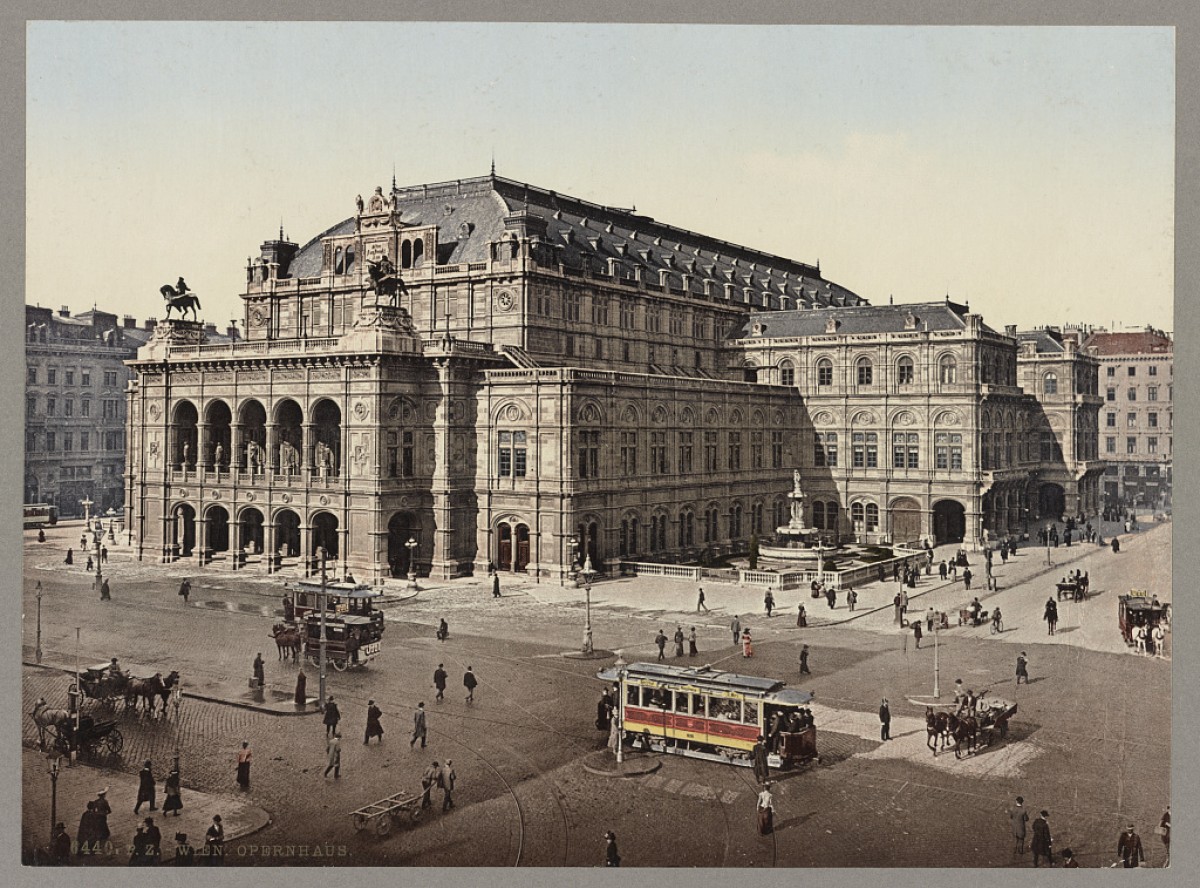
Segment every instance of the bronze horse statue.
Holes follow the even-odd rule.
[[[281,623],[275,623],[272,630],[272,636],[276,642],[279,658],[282,662],[289,653],[293,662],[297,662],[302,645],[302,633],[299,628]]]
[[[198,321],[197,309],[201,307],[199,299],[188,287],[184,280],[181,276],[176,286],[165,284],[160,288],[160,292],[167,304],[166,311],[168,320],[173,309],[178,310],[181,321],[186,312],[190,310],[194,321]]]
[[[156,712],[155,697],[161,698],[162,702],[161,710],[164,717],[167,712],[167,705],[171,689],[179,681],[180,677],[178,671],[171,671],[164,681],[161,673],[156,672],[150,679],[131,678],[125,690],[125,701],[127,710],[132,705],[136,713],[138,700],[143,701],[143,711],[152,718]]]
[[[377,297],[388,297],[390,306],[397,306],[399,293],[407,293],[407,288],[394,265],[385,254],[379,261],[367,261],[368,274],[371,280],[373,289]]]

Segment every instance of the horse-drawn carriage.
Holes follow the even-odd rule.
[[[1088,596],[1090,580],[1088,576],[1077,572],[1073,575],[1069,575],[1056,583],[1056,597],[1058,601],[1068,598],[1076,602],[1085,601]]]
[[[143,703],[143,710],[151,716],[156,712],[156,699],[161,699],[161,712],[166,714],[168,700],[180,681],[179,673],[173,670],[164,678],[161,671],[143,666],[132,665],[123,669],[114,667],[114,662],[95,664],[79,672],[79,689],[81,696],[81,703],[89,699],[111,706],[117,699],[123,701],[125,708],[136,708],[139,701]]]
[[[1171,607],[1169,603],[1160,603],[1156,595],[1151,595],[1143,590],[1131,590],[1130,594],[1118,596],[1118,624],[1125,642],[1130,645],[1134,645],[1134,633],[1136,628],[1143,626],[1148,634],[1158,625],[1169,626],[1171,615]]]
[[[988,698],[981,695],[970,708],[962,707],[956,712],[934,711],[933,707],[926,708],[927,744],[936,758],[938,751],[953,745],[955,758],[962,758],[964,754],[970,754],[992,745],[998,735],[1000,739],[1006,739],[1008,730],[1008,722],[1017,710],[1017,704],[1000,698]]]
[[[103,751],[113,755],[119,755],[123,747],[123,737],[115,721],[110,720],[98,721],[90,716],[81,716],[77,728],[73,719],[47,728],[53,748],[65,756],[72,749],[95,756]]]

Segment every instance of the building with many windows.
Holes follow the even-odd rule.
[[[1101,456],[1107,464],[1103,492],[1104,504],[1109,507],[1123,506],[1162,507],[1171,503],[1173,396],[1173,341],[1169,333],[1151,328],[1135,332],[1110,332],[1100,328],[1081,331],[1084,349],[1098,360],[1103,404],[1101,408]]]
[[[823,276],[819,268],[667,225],[630,210],[607,207],[493,176],[374,192],[347,218],[301,246],[279,232],[246,267],[245,342],[216,343],[193,323],[162,324],[132,362],[126,510],[139,557],[313,571],[322,552],[338,571],[375,581],[410,570],[448,578],[488,568],[558,579],[586,558],[600,571],[623,559],[700,560],[738,550],[787,522],[793,468],[801,470],[816,526],[873,541],[962,540],[971,547],[1040,516],[1045,460],[1037,430],[1052,429],[1036,398],[1019,388],[1016,329],[999,334],[964,306],[946,302],[877,308]]]
[[[57,312],[38,306],[26,306],[26,353],[25,464],[24,497],[27,503],[43,502],[55,505],[65,518],[84,514],[83,499],[93,503],[92,510],[120,509],[123,505],[126,434],[126,387],[132,375],[124,364],[150,336],[156,323],[152,319],[139,328],[134,319],[96,310],[72,316],[66,306]],[[223,339],[211,325],[207,332],[214,340]]]

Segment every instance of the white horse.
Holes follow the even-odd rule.
[[[37,727],[39,736],[39,748],[45,748],[45,730],[51,726],[58,728],[71,722],[72,716],[70,712],[64,709],[50,709],[44,697],[38,697],[31,715]]]

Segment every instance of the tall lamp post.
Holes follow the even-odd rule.
[[[934,652],[934,679],[933,696],[935,700],[940,698],[940,693],[939,680],[940,676],[939,659],[939,639],[941,623],[940,613],[935,613],[934,632],[935,643]]]
[[[319,706],[323,710],[326,702],[326,610],[327,600],[326,596],[327,578],[327,550],[322,546],[316,550],[320,561],[320,583],[319,606],[320,610],[319,625]]]
[[[578,589],[578,582],[577,575],[578,565],[577,554],[578,540],[574,535],[567,538],[569,566],[567,579]]]
[[[42,663],[43,653],[41,643],[41,606],[43,593],[41,581],[37,581],[36,590],[37,612],[36,633],[35,658],[37,663]]]
[[[616,702],[614,709],[617,720],[617,735],[616,760],[618,764],[623,762],[623,709],[625,698],[625,684],[628,672],[628,664],[623,658],[622,654],[618,651],[618,656],[614,666],[618,672],[619,691],[620,697]]]
[[[419,545],[414,537],[410,537],[408,541],[404,544],[409,554],[409,567],[407,576],[409,588],[414,590],[418,589],[416,572],[415,553]]]
[[[101,564],[101,542],[102,534],[98,529],[94,534],[95,562],[96,575],[94,588],[97,594],[101,594],[103,579]]]
[[[591,565],[590,555],[586,558],[582,573],[585,592],[585,627],[582,653],[590,656],[594,652],[590,609],[590,597],[592,581],[596,573]]]
[[[51,832],[51,837],[53,840],[54,828],[58,821],[57,816],[57,782],[59,775],[60,761],[61,757],[56,757],[50,764],[48,773],[51,779],[51,810],[50,814]]]
[[[1052,565],[1051,550],[1050,525],[1047,525],[1046,530],[1046,562],[1048,566]]]

